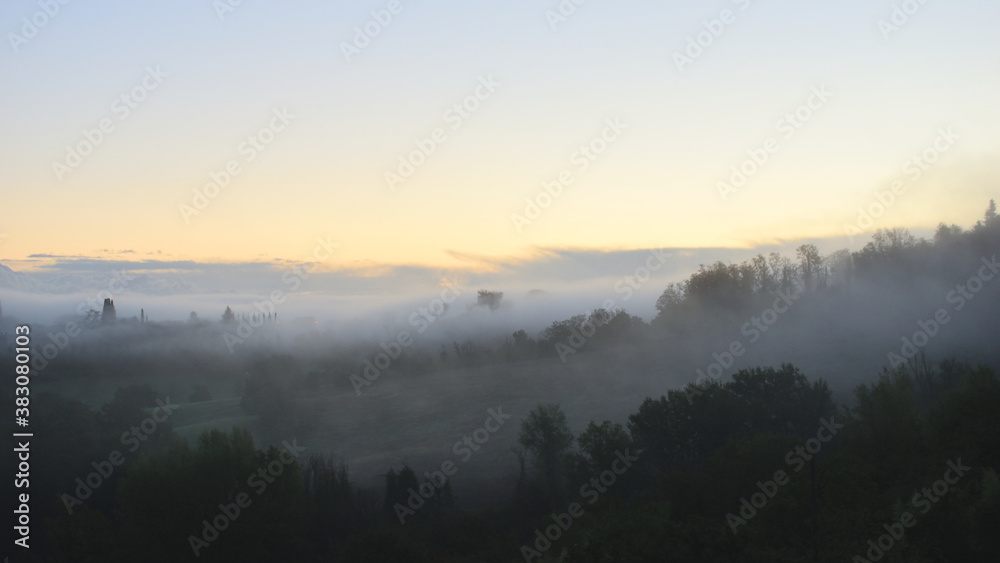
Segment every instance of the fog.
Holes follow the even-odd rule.
[[[103,292],[43,295],[6,291],[0,296],[3,305],[2,330],[10,333],[14,324],[31,321],[37,365],[42,368],[39,386],[99,407],[122,385],[148,383],[159,394],[183,403],[197,384],[207,384],[214,400],[240,398],[242,379],[269,370],[269,358],[282,358],[285,381],[298,387],[309,376],[314,391],[300,399],[317,405],[307,424],[296,425],[314,451],[328,452],[347,463],[362,483],[400,462],[419,468],[446,454],[448,445],[490,406],[502,405],[521,417],[538,402],[559,403],[566,411],[573,431],[580,431],[591,419],[624,422],[642,399],[710,379],[722,379],[742,368],[793,363],[811,378],[827,380],[839,401],[849,402],[855,385],[872,380],[915,333],[943,307],[950,317],[917,351],[934,361],[952,356],[997,365],[994,327],[1000,284],[984,280],[980,291],[958,311],[954,287],[976,277],[985,262],[976,248],[926,255],[939,262],[908,276],[909,261],[851,281],[831,264],[823,291],[804,292],[783,304],[778,291],[735,308],[719,309],[703,303],[678,313],[667,330],[651,329],[625,337],[576,346],[569,340],[545,340],[544,330],[557,322],[601,308],[637,315],[646,326],[656,318],[655,302],[669,283],[683,280],[678,271],[693,258],[684,250],[637,251],[617,259],[626,265],[619,274],[540,288],[520,283],[482,287],[444,278],[418,296],[334,296],[328,291],[300,291],[269,300],[268,293],[150,295],[127,289],[113,295],[118,321],[113,327],[86,321],[77,311],[96,309]],[[454,480],[457,491],[476,488],[473,478],[500,478],[518,434],[513,430],[498,438],[501,445],[478,457],[493,469],[470,471]],[[531,354],[512,351],[512,333],[523,329],[539,346]],[[282,439],[252,416],[243,420],[268,441]],[[502,299],[492,307],[476,301],[480,290],[503,291]],[[359,388],[350,376],[363,377],[366,368],[381,375]],[[380,353],[398,352],[384,369],[372,368]],[[642,271],[648,257],[664,257],[659,271]],[[729,252],[743,259],[774,248]],[[221,318],[227,305],[237,317],[227,325]],[[212,422],[186,429],[192,439]],[[730,353],[736,342],[746,351],[738,356]]]
[[[412,470],[425,481],[446,466],[456,470],[447,480],[457,510],[488,513],[524,494],[524,460],[537,469],[539,457],[525,457],[523,426],[540,405],[557,405],[572,435],[594,432],[592,423],[604,421],[632,430],[643,401],[681,391],[688,399],[734,381],[741,370],[795,365],[810,382],[825,382],[839,408],[857,408],[859,385],[874,385],[883,373],[913,373],[924,386],[951,362],[1000,368],[995,326],[1000,310],[1000,265],[993,250],[1000,226],[990,213],[970,231],[941,229],[930,239],[918,239],[902,229],[879,231],[861,251],[821,251],[807,242],[782,255],[772,248],[721,252],[658,249],[603,256],[618,265],[613,274],[594,275],[595,267],[577,255],[578,281],[556,281],[552,275],[504,283],[495,275],[438,275],[410,292],[393,292],[390,280],[380,279],[370,293],[340,297],[316,275],[288,294],[278,290],[159,294],[137,290],[155,285],[144,275],[97,278],[88,291],[48,294],[3,290],[0,327],[7,356],[13,357],[15,327],[26,323],[31,329],[32,396],[44,406],[60,396],[108,417],[129,396],[147,393],[180,409],[168,419],[173,437],[202,445],[210,430],[249,429],[257,447],[280,446],[292,440],[310,454],[342,464],[362,499],[380,499],[396,471]],[[737,258],[691,267],[691,260],[724,255]],[[86,465],[74,462],[61,469],[72,475]]]

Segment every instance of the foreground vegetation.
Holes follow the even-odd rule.
[[[870,560],[871,539],[887,561],[995,561],[1000,552],[1000,483],[996,470],[1000,465],[1000,380],[992,370],[947,361],[933,368],[917,363],[881,374],[876,383],[859,387],[852,407],[834,405],[825,382],[811,382],[792,365],[739,371],[728,383],[710,383],[696,397],[679,389],[657,399],[647,398],[623,426],[609,421],[594,422],[574,437],[558,405],[540,405],[520,423],[523,469],[506,505],[471,513],[456,509],[447,482],[417,476],[437,468],[391,468],[379,492],[354,487],[345,467],[324,456],[306,456],[295,443],[259,450],[246,429],[205,431],[193,446],[175,436],[166,421],[153,430],[142,421],[156,416],[153,398],[138,389],[124,391],[97,413],[73,401],[45,397],[36,435],[46,436],[33,454],[32,494],[43,529],[33,540],[32,554],[40,561],[172,561],[198,559],[208,561],[819,561]],[[136,428],[143,445],[129,452],[115,430]],[[121,467],[105,461],[118,449],[127,460]],[[98,460],[81,472],[79,460]]]

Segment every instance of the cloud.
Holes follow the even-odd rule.
[[[280,290],[301,311],[324,311],[331,302],[342,308],[349,304],[369,311],[386,310],[439,293],[443,281],[459,286],[473,296],[478,289],[502,290],[512,301],[543,293],[580,311],[596,307],[606,300],[617,298],[616,283],[634,273],[648,261],[652,249],[670,256],[626,306],[632,313],[649,316],[656,299],[668,283],[685,279],[701,265],[717,261],[738,262],[757,254],[778,251],[794,257],[794,248],[806,241],[790,241],[784,245],[761,246],[753,249],[711,248],[613,249],[559,248],[534,248],[526,257],[492,256],[451,251],[451,255],[461,260],[464,266],[447,268],[416,265],[383,264],[372,261],[322,264],[304,271],[301,261],[275,259],[235,262],[214,262],[187,260],[136,259],[84,256],[34,255],[24,262],[26,271],[7,270],[0,278],[0,288],[52,297],[91,294],[104,288],[112,277],[129,276],[128,292],[132,301],[147,302],[146,298],[171,299],[179,309],[190,310],[187,303],[215,303],[219,306],[251,303]],[[842,247],[838,239],[829,239],[818,245],[826,253]],[[298,284],[288,282],[300,277]]]

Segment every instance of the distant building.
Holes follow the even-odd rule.
[[[106,298],[104,302],[101,318],[101,323],[104,325],[114,324],[117,320],[116,311],[112,299]]]

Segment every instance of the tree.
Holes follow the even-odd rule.
[[[783,256],[777,252],[771,252],[768,256],[768,261],[773,275],[777,283],[783,291],[790,291],[796,281],[798,273],[796,267],[789,258]]]
[[[825,271],[822,258],[816,246],[812,244],[803,244],[796,250],[796,254],[799,260],[799,270],[805,291],[822,287],[825,283]]]
[[[612,467],[612,463],[618,458],[618,452],[624,454],[631,444],[630,437],[621,424],[615,423],[605,420],[600,425],[590,422],[585,430],[579,435],[578,442],[581,450],[586,457],[592,471],[599,472]]]
[[[778,289],[777,279],[769,267],[767,260],[763,254],[759,254],[751,259],[750,266],[755,279],[756,291],[763,293],[769,292]]]
[[[675,309],[679,307],[684,303],[685,297],[685,291],[684,284],[678,283],[670,283],[656,301],[655,306],[658,312],[658,316],[665,316]]]
[[[898,258],[902,251],[915,246],[917,242],[916,238],[905,228],[895,228],[891,229],[879,229],[873,234],[872,238],[858,254],[867,261],[884,261],[893,258]]]
[[[84,323],[88,326],[97,326],[100,322],[100,312],[93,308],[90,308],[87,312],[85,316]]]
[[[750,289],[738,266],[718,261],[710,266],[700,265],[699,270],[689,278],[685,285],[685,294],[703,305],[716,306],[735,310],[744,305],[750,293]]]
[[[573,334],[574,329],[577,329],[585,323],[586,319],[586,315],[575,315],[569,319],[554,322],[542,332],[541,339],[546,347],[554,346],[559,343],[566,343]]]
[[[405,464],[398,472],[391,467],[385,478],[386,491],[383,502],[383,510],[389,521],[405,524],[415,521],[426,522],[430,519],[438,518],[453,507],[454,499],[450,484],[445,477],[443,482],[427,478],[421,485],[414,470]],[[427,489],[427,484],[433,492],[430,497],[417,492]]]
[[[669,391],[658,399],[647,397],[636,412],[629,416],[628,427],[633,440],[643,452],[644,464],[648,464],[655,473],[693,469],[703,459],[741,431],[741,415],[733,395],[715,380],[709,380],[696,389],[687,388]]]
[[[201,433],[194,448],[180,441],[163,453],[129,462],[128,470],[118,488],[117,498],[121,519],[118,542],[123,553],[116,560],[169,561],[192,560],[192,548],[203,559],[218,561],[277,560],[288,556],[288,546],[295,543],[306,523],[301,471],[293,450],[280,451],[273,446],[264,451],[256,449],[249,430],[234,428],[229,434],[215,429]],[[220,505],[227,506],[235,503],[241,494],[252,502],[212,541],[204,542],[208,522],[222,521]]]
[[[823,379],[811,382],[792,364],[782,364],[778,370],[772,367],[742,369],[733,375],[733,380],[725,384],[725,389],[732,394],[742,418],[741,426],[748,433],[756,432],[793,435],[804,440],[814,433],[821,418],[832,415],[835,411],[830,389]]]
[[[526,346],[533,341],[532,340],[523,329],[515,331],[512,335],[513,341],[515,347]]]
[[[536,341],[529,336],[525,330],[521,329],[516,331],[512,335],[512,340],[509,349],[512,357],[516,359],[521,359],[530,357],[535,355],[537,346]]]
[[[849,250],[845,249],[840,249],[830,254],[824,258],[824,263],[828,266],[827,270],[830,284],[845,284],[849,283],[853,272],[852,256]]]
[[[340,540],[362,527],[364,515],[356,502],[355,493],[349,480],[346,464],[336,462],[332,457],[320,455],[312,455],[304,465],[302,474],[303,490],[311,505],[309,519],[312,524],[313,541],[324,542],[333,539]]]
[[[618,310],[613,314],[609,314],[603,309],[598,309],[591,315],[589,322],[596,327],[596,342],[634,342],[643,337],[648,326],[640,317],[631,315],[624,310]],[[596,319],[602,319],[599,325]],[[595,317],[600,311],[602,314]]]
[[[503,292],[487,290],[478,290],[477,305],[480,306],[487,306],[492,312],[499,308],[501,302],[503,297]]]
[[[876,383],[861,385],[855,389],[856,405],[852,413],[858,424],[845,437],[845,441],[870,468],[868,472],[874,482],[882,487],[899,476],[916,473],[919,464],[926,461],[928,444],[917,399],[915,382],[908,372],[901,366],[891,370],[884,370]]]
[[[956,244],[960,243],[964,231],[962,227],[954,224],[948,225],[941,223],[938,226],[934,236],[934,243],[940,247],[946,245]]]
[[[235,315],[228,305],[222,315],[222,323],[228,325],[235,324],[236,320]]]
[[[950,456],[962,455],[965,460],[978,466],[1000,468],[1000,433],[996,432],[1000,425],[1000,411],[996,407],[1000,398],[1000,381],[991,369],[984,367],[972,368],[965,366],[957,366],[961,371],[954,387],[946,392],[932,409],[930,415],[934,430],[934,441],[939,450]],[[947,363],[943,363],[942,368],[948,368]],[[943,369],[936,372],[943,375]],[[945,379],[939,375],[937,379]]]
[[[991,199],[982,221],[978,222],[976,226],[981,226],[981,228],[986,228],[990,227],[998,221],[997,205],[994,199]]]
[[[413,469],[406,465],[397,472],[393,467],[385,474],[385,492],[383,502],[383,509],[391,521],[395,517],[395,507],[397,504],[402,505],[406,505],[411,490],[417,490],[420,483]]]
[[[564,456],[573,445],[574,437],[567,425],[565,414],[557,404],[540,404],[527,415],[522,421],[518,442],[530,452],[536,462],[540,473],[551,494],[558,495],[562,488],[562,476],[564,465]]]

